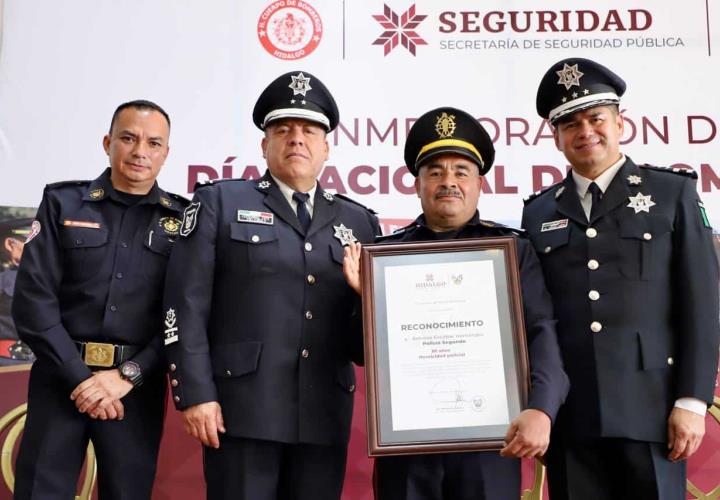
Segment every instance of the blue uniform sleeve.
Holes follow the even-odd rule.
[[[50,193],[46,189],[35,220],[39,225],[39,233],[26,243],[17,277],[13,303],[13,316],[20,339],[28,344],[41,362],[52,364],[71,390],[84,380],[91,376],[91,372],[82,359],[77,348],[63,324],[58,295],[63,273],[63,251],[58,232],[59,216],[59,208]]]
[[[524,315],[530,365],[531,381],[528,408],[537,409],[544,412],[554,421],[560,407],[566,398],[569,388],[569,379],[564,370],[556,333],[556,322],[550,295],[546,288],[540,263],[528,240],[517,239],[518,248]]]
[[[718,283],[718,264],[712,240],[712,230],[703,215],[704,209],[697,193],[695,180],[688,178],[684,183],[674,224],[673,249],[676,310],[677,331],[682,335],[677,341],[678,357],[675,365],[677,372],[676,398],[694,397],[712,404],[717,372],[718,348],[720,341]]]
[[[163,308],[164,340],[173,388],[173,397],[176,407],[180,409],[206,402],[217,401],[218,397],[213,377],[207,329],[213,297],[213,287],[215,267],[215,250],[218,227],[218,204],[216,187],[207,187],[198,190],[184,217],[181,235],[176,241],[167,267]],[[196,219],[190,223],[189,217]]]

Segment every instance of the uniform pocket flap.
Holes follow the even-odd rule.
[[[541,254],[545,253],[549,253],[568,244],[570,231],[569,232],[569,227],[539,233],[532,239],[536,252]]]
[[[231,239],[253,244],[260,244],[274,241],[278,239],[277,231],[275,226],[270,226],[248,223],[231,223]]]
[[[335,261],[341,265],[343,264],[344,256],[344,247],[339,245],[331,244],[330,249],[331,256]]]
[[[237,377],[256,371],[262,347],[262,342],[252,341],[218,345],[211,353],[213,376],[224,378]]]
[[[168,256],[172,250],[173,240],[166,237],[160,236],[154,236],[146,238],[145,243],[145,247],[156,253]]]
[[[106,244],[108,240],[108,232],[103,228],[75,227],[62,227],[60,231],[61,244],[65,248],[87,248],[98,247]]]
[[[345,365],[338,368],[337,379],[340,385],[349,392],[354,392],[356,387],[356,383],[354,367],[351,363]]]
[[[620,237],[638,239],[649,241],[654,237],[672,231],[672,226],[671,222],[667,217],[660,215],[650,215],[648,216],[638,216],[627,218],[620,221]]]
[[[674,364],[674,360],[670,340],[672,337],[666,332],[651,335],[647,332],[638,332],[642,365],[642,369],[647,370],[666,368],[670,367]]]

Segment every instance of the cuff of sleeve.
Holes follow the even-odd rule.
[[[692,412],[704,417],[707,411],[707,406],[706,402],[696,398],[690,397],[683,397],[685,398],[680,398],[675,402],[674,406],[678,408],[684,409]]]
[[[92,376],[92,372],[79,356],[70,360],[63,365],[62,372],[63,378],[67,381],[70,388],[72,390],[85,380]]]

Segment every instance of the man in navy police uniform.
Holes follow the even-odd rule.
[[[712,230],[697,191],[695,171],[638,165],[620,152],[619,143],[625,126],[617,105],[627,85],[616,73],[593,61],[573,57],[554,64],[543,77],[537,93],[537,111],[553,125],[555,142],[573,168],[564,181],[530,198],[524,209],[523,223],[539,255],[558,319],[558,338],[572,387],[566,403],[559,413],[548,455],[548,475],[552,499],[685,498],[686,459],[696,451],[703,437],[706,406],[712,402],[718,357],[718,268],[712,243]]]
[[[169,255],[180,226],[180,217],[188,201],[159,189],[155,180],[168,154],[169,118],[164,110],[150,101],[132,101],[118,106],[103,144],[111,165],[94,181],[71,181],[48,184],[27,240],[15,287],[13,314],[20,338],[30,346],[37,357],[30,374],[27,419],[16,465],[15,499],[74,499],[77,481],[89,438],[93,443],[98,465],[99,496],[103,499],[150,499],[164,415],[166,380],[164,376],[160,330],[163,281]]]
[[[186,430],[202,442],[208,498],[248,500],[339,499],[342,490],[355,386],[353,362],[362,363],[361,311],[358,297],[346,283],[342,274],[343,246],[356,240],[372,241],[380,232],[375,215],[349,199],[323,191],[316,179],[328,157],[327,133],[339,123],[335,100],[321,81],[307,72],[291,72],[278,77],[261,94],[253,111],[254,124],[264,132],[261,147],[269,169],[259,181],[224,180],[197,187],[193,202],[186,210],[177,246],[170,263],[165,296],[165,335],[173,398],[178,409],[182,409]]]
[[[449,107],[430,110],[419,118],[409,132],[405,148],[405,161],[412,174],[416,176],[415,186],[424,211],[413,223],[391,235],[378,239],[382,242],[436,241],[450,239],[510,236],[516,238],[531,374],[531,387],[528,405],[510,424],[506,437],[506,445],[498,456],[496,452],[414,455],[377,458],[375,468],[375,493],[378,500],[487,500],[519,498],[520,494],[520,460],[512,457],[540,457],[545,453],[550,435],[551,424],[568,391],[568,380],[563,368],[556,336],[552,304],[545,286],[540,265],[529,241],[522,236],[522,232],[492,222],[479,219],[477,205],[484,176],[492,167],[495,151],[490,137],[478,121],[464,111]],[[360,244],[352,244],[346,252],[345,273],[354,290],[360,292],[359,271]]]

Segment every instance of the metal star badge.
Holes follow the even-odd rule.
[[[343,246],[347,246],[351,243],[357,242],[357,239],[354,237],[352,229],[345,227],[342,223],[338,226],[333,226],[334,231],[334,237],[340,241]]]
[[[639,185],[642,183],[642,179],[640,176],[636,175],[629,175],[627,178],[628,183],[631,185]]]
[[[657,204],[651,200],[651,195],[644,195],[641,193],[639,193],[635,196],[629,196],[630,203],[626,206],[634,209],[636,214],[641,212],[645,212],[649,213],[651,207]]]
[[[578,64],[573,65],[571,66],[564,62],[564,66],[562,70],[555,72],[559,77],[558,84],[566,86],[565,87],[567,91],[573,86],[580,86],[580,78],[585,74],[578,70]]]
[[[269,181],[265,180],[258,182],[258,187],[261,189],[267,189],[269,188],[271,184]]]
[[[328,192],[323,192],[323,196],[327,201],[332,202],[334,199],[334,197]]]
[[[298,95],[306,96],[307,91],[312,90],[312,88],[309,84],[310,78],[305,77],[303,73],[301,72],[296,76],[291,75],[292,81],[289,86],[293,91],[293,96]]]

